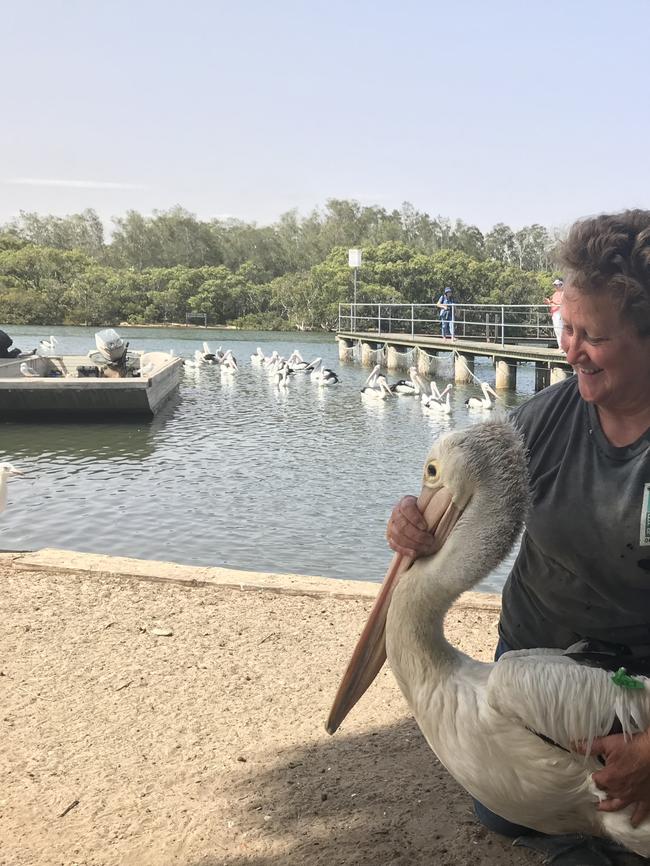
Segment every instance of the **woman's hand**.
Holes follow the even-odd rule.
[[[650,731],[644,731],[626,740],[622,733],[594,739],[589,754],[603,756],[606,767],[592,774],[593,781],[606,795],[606,799],[600,802],[597,808],[601,811],[611,812],[620,810],[631,804],[635,807],[631,816],[632,826],[637,827],[650,813]],[[586,755],[587,743],[578,743],[575,750]]]
[[[413,496],[404,496],[393,509],[387,525],[386,538],[390,547],[398,553],[415,558],[433,553],[435,549],[435,544],[432,536],[428,531],[426,523],[417,506],[417,499]]]

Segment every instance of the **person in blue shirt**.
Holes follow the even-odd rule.
[[[453,304],[453,293],[451,287],[446,287],[443,293],[438,300],[436,305],[440,310],[439,315],[441,322],[441,332],[443,339],[454,339]]]

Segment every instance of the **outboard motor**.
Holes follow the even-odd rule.
[[[105,329],[95,334],[95,340],[98,351],[107,362],[119,366],[124,364],[128,347],[128,343],[123,340],[114,329]]]

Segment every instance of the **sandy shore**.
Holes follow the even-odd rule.
[[[335,738],[322,728],[341,673],[372,602],[374,586],[295,577],[278,577],[44,552],[40,555],[0,555],[2,615],[0,798],[0,862],[6,866],[108,864],[208,866],[291,866],[301,864],[435,864],[442,866],[483,863],[505,866],[540,862],[536,856],[486,832],[474,820],[469,798],[440,766],[419,733],[389,671],[384,672]],[[448,633],[465,651],[487,660],[495,640],[499,600],[482,595],[449,614]],[[283,584],[288,593],[249,587]]]

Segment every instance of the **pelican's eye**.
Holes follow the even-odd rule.
[[[427,479],[432,480],[436,480],[439,474],[438,463],[436,460],[431,460],[427,465],[425,470]]]

